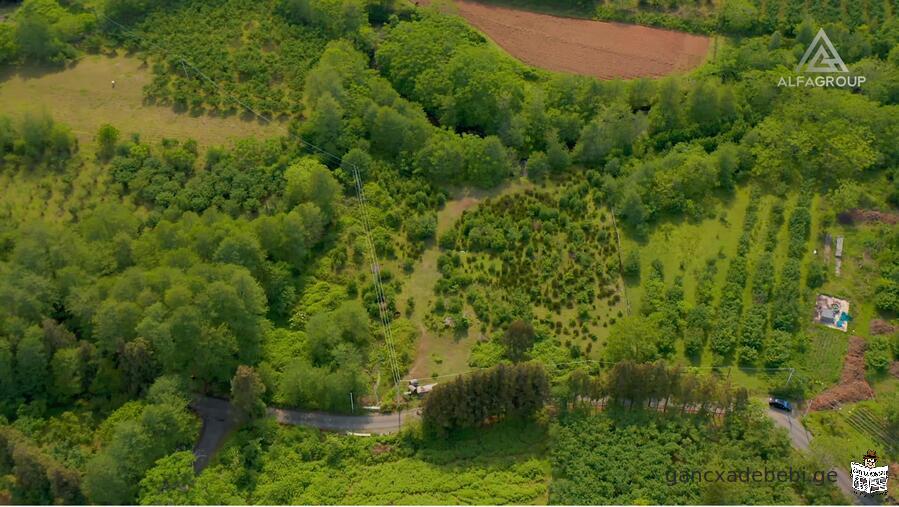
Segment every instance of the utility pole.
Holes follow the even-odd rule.
[[[354,402],[353,393],[351,390],[350,394],[351,408],[351,412],[354,413],[355,411],[354,406]]]

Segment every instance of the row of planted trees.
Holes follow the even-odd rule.
[[[707,414],[720,414],[745,407],[748,402],[748,392],[743,388],[735,388],[715,374],[700,374],[678,365],[672,366],[660,361],[639,364],[629,361],[622,361],[598,374],[592,374],[582,369],[572,370],[564,380],[552,387],[552,397],[559,410],[567,411],[579,408],[616,406],[625,409],[651,408],[662,412]],[[440,435],[456,430],[481,426],[505,418],[532,417],[551,400],[550,381],[540,362],[501,364],[490,369],[478,371],[466,377],[460,376],[451,382],[436,386],[424,401],[422,413],[424,426],[427,431]]]
[[[425,429],[438,435],[444,435],[450,431],[480,426],[489,422],[508,417],[530,417],[543,407],[549,399],[550,388],[548,378],[541,363],[532,362],[511,365],[502,363],[490,369],[478,371],[468,376],[459,376],[451,382],[439,385],[425,398],[421,412]]]
[[[569,409],[584,406],[601,406],[614,405],[631,409],[645,406],[664,412],[718,414],[746,405],[749,393],[743,388],[736,389],[715,374],[702,374],[688,370],[679,365],[671,366],[662,361],[638,364],[630,361],[623,361],[597,375],[592,375],[581,369],[575,370],[568,375],[567,382],[557,391],[560,408]]]

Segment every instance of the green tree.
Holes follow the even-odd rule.
[[[503,335],[502,342],[506,350],[506,356],[514,362],[519,362],[525,360],[529,351],[533,346],[536,340],[536,334],[532,326],[527,322],[520,320],[514,320],[508,327]]]
[[[614,363],[625,360],[633,361],[638,363],[649,362],[658,358],[658,349],[656,343],[658,332],[657,326],[650,317],[630,316],[619,321],[612,327],[606,349],[607,359]]]
[[[51,393],[57,402],[64,403],[68,402],[77,396],[82,392],[83,373],[82,354],[80,348],[65,348],[57,350],[54,354],[51,361],[52,381],[50,388]]]
[[[138,337],[125,345],[120,361],[120,367],[127,385],[128,385],[132,395],[138,394],[144,391],[157,376],[160,368],[156,353],[148,340],[142,337]]]
[[[42,9],[40,1],[28,0],[18,10],[16,18],[16,44],[19,52],[26,61],[39,62],[61,62],[72,52],[71,48],[60,40],[56,31]]]
[[[883,372],[887,370],[890,364],[892,357],[891,345],[887,336],[874,336],[868,343],[868,349],[865,353],[865,362],[867,367],[878,372]]]
[[[726,31],[734,33],[743,34],[750,32],[754,26],[759,17],[758,9],[748,0],[725,0],[719,11],[719,22],[721,27]]]
[[[97,154],[100,159],[106,161],[110,160],[114,156],[119,137],[119,132],[116,128],[109,124],[104,124],[99,129],[96,137],[98,146],[98,150]]]
[[[45,391],[49,377],[49,357],[43,341],[43,335],[39,328],[31,327],[26,332],[25,336],[19,341],[16,351],[16,381],[21,393],[33,399],[40,399],[45,395]]]
[[[623,274],[628,277],[635,279],[640,277],[640,259],[638,249],[631,249],[623,260]]]
[[[15,32],[15,27],[9,23],[0,24],[0,64],[4,64],[9,62],[13,62],[17,57],[17,52]]]
[[[625,104],[615,103],[606,108],[591,122],[584,126],[574,150],[574,158],[585,165],[592,167],[600,167],[609,155],[616,151],[629,156],[633,144],[643,131],[643,126]]]
[[[529,179],[536,181],[541,181],[549,173],[550,165],[545,153],[541,151],[531,152],[527,162],[527,175]]]
[[[265,404],[262,398],[265,392],[266,388],[257,372],[251,366],[240,365],[234,375],[231,381],[231,400],[233,405],[236,409],[240,420],[252,420],[265,414]]]
[[[326,167],[314,159],[310,158],[305,158],[288,168],[285,172],[286,185],[285,192],[285,198],[288,209],[293,209],[297,204],[308,202],[315,204],[329,220],[333,217],[335,207],[342,194],[340,184]]]
[[[461,181],[465,176],[466,154],[465,147],[460,138],[454,134],[442,130],[430,136],[423,147],[416,153],[415,162],[416,172],[422,175],[432,182],[439,183],[451,183]]]
[[[17,391],[16,386],[16,378],[17,374],[14,369],[14,358],[12,350],[8,340],[4,337],[0,337],[0,394],[0,414],[6,413],[8,409],[12,408]]]
[[[139,485],[139,503],[143,505],[158,505],[162,504],[177,505],[192,504],[192,487],[195,481],[193,465],[195,458],[191,451],[179,451],[159,459],[152,468],[148,470]]]
[[[494,136],[483,138],[468,135],[463,138],[466,146],[466,176],[469,181],[482,188],[491,188],[497,185],[511,173],[511,166],[508,154],[500,139]]]

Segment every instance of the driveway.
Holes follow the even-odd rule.
[[[774,420],[777,425],[787,429],[793,447],[802,452],[807,453],[810,449],[812,436],[792,413],[787,413],[778,409],[769,408],[767,414]],[[839,467],[834,468],[837,474],[837,485],[848,499],[857,504],[864,505],[880,505],[873,497],[856,494],[852,486],[851,478],[844,468]]]

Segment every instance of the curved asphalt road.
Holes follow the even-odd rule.
[[[409,410],[394,414],[377,414],[354,416],[275,408],[268,408],[267,413],[275,418],[279,423],[292,425],[307,426],[329,431],[365,434],[384,434],[396,432],[401,426],[419,418],[417,411]],[[191,408],[200,416],[203,422],[200,438],[194,450],[196,458],[194,468],[198,473],[208,465],[209,461],[222,445],[225,439],[237,426],[230,402],[222,399],[202,396],[196,398],[191,404]]]
[[[809,452],[812,436],[798,420],[794,417],[792,413],[787,413],[773,408],[768,410],[768,415],[774,420],[776,424],[784,428],[788,431],[792,446],[803,453]],[[837,485],[845,495],[852,501],[857,504],[866,505],[879,505],[875,497],[856,494],[852,486],[851,478],[845,469],[838,467],[833,469],[837,472]]]

